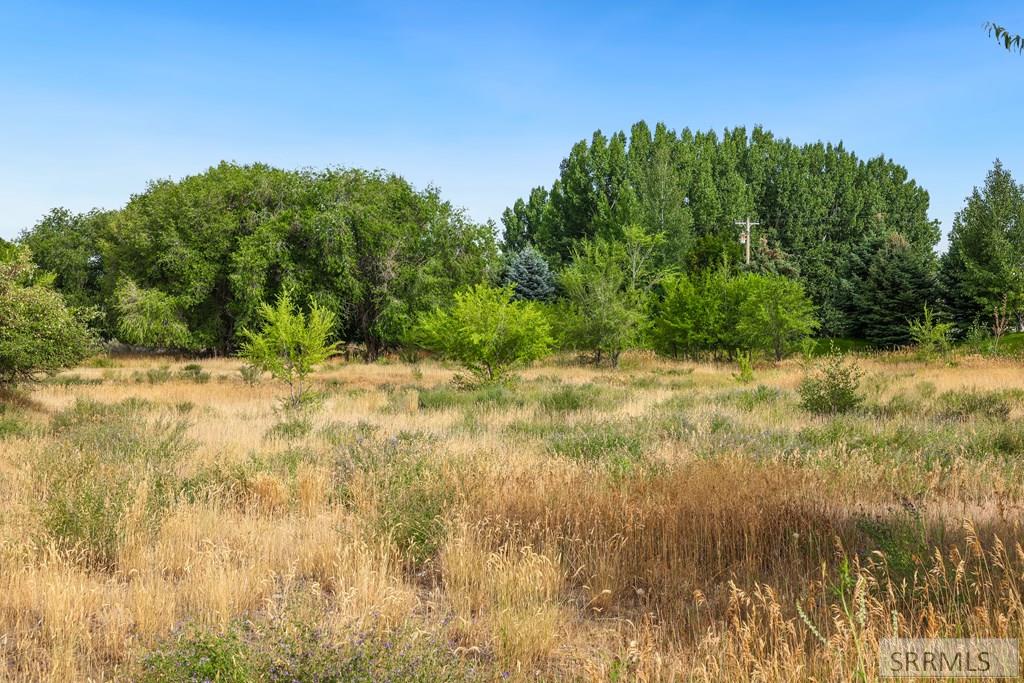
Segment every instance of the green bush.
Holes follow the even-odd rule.
[[[547,317],[537,303],[526,301],[514,301],[511,287],[496,288],[478,284],[470,289],[457,293],[451,309],[436,309],[431,313],[421,316],[411,334],[412,341],[421,347],[458,362],[468,369],[479,383],[490,383],[504,379],[511,368],[529,363],[546,355],[550,350],[553,342]]]
[[[200,384],[204,384],[208,382],[210,378],[210,373],[203,370],[201,365],[197,363],[188,363],[178,373],[180,378]]]
[[[248,683],[257,680],[248,648],[233,631],[223,634],[214,634],[194,631],[174,642],[170,648],[149,654],[144,660],[141,683],[190,683],[194,681],[215,681],[219,683]]]
[[[753,363],[750,351],[745,352],[737,350],[736,355],[736,361],[738,366],[739,372],[733,374],[733,378],[738,382],[742,384],[747,384],[754,381]]]
[[[553,391],[542,396],[539,402],[541,409],[546,412],[558,413],[563,412],[570,412],[594,408],[601,404],[602,392],[600,388],[592,384],[568,385],[559,387]]]
[[[94,351],[96,340],[89,330],[84,315],[68,308],[61,295],[51,288],[51,282],[40,275],[32,263],[29,251],[24,248],[13,248],[10,260],[0,258],[0,387],[35,380],[76,364],[86,358]]]
[[[736,396],[737,404],[741,407],[747,410],[752,410],[758,406],[775,402],[780,398],[781,393],[778,389],[759,384],[755,389],[743,391]]]
[[[917,347],[919,354],[926,359],[931,359],[937,355],[947,353],[952,345],[950,339],[952,332],[953,324],[948,322],[940,322],[929,307],[925,305],[922,318],[912,321],[909,326],[910,335]]]
[[[651,336],[655,350],[667,355],[695,357],[710,353],[721,358],[730,349],[770,353],[777,360],[799,349],[804,339],[818,327],[812,303],[799,282],[780,275],[745,274],[733,277],[725,269],[714,269],[695,280],[686,275],[678,275],[667,279],[664,284],[665,296],[656,307]]]
[[[162,384],[172,380],[173,374],[168,365],[163,365],[155,368],[149,368],[144,372],[137,371],[133,373],[133,380],[139,383],[144,382],[150,384]]]
[[[231,626],[224,634],[190,629],[143,659],[141,675],[135,678],[142,683],[192,683],[196,681],[235,683],[262,681],[269,683],[376,683],[381,680],[399,683],[449,683],[494,679],[496,675],[485,676],[453,654],[448,644],[421,633],[399,632],[388,634],[376,629],[352,633],[345,638],[331,637],[329,631],[310,625],[306,619],[291,618],[269,623],[260,621]]]
[[[860,383],[863,373],[855,363],[846,363],[841,355],[834,353],[825,359],[824,363],[815,371],[808,373],[802,380],[799,387],[802,407],[807,411],[818,414],[837,414],[851,411],[859,407],[865,398],[859,393]]]
[[[263,370],[259,367],[248,363],[239,368],[239,374],[244,383],[250,386],[255,386],[259,383],[263,373]]]

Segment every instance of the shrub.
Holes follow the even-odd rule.
[[[455,492],[431,455],[429,437],[415,433],[401,433],[395,437],[385,438],[378,436],[367,426],[336,435],[343,450],[338,465],[344,497],[351,493],[350,484],[355,477],[361,480],[361,486],[368,486],[376,503],[380,530],[391,538],[410,563],[419,564],[433,556],[443,539],[445,530],[444,515],[454,501]]]
[[[242,344],[241,354],[251,365],[269,373],[289,386],[288,405],[294,407],[301,405],[304,399],[305,379],[313,370],[336,352],[337,344],[327,342],[335,326],[335,315],[311,299],[309,316],[294,308],[290,290],[286,288],[280,293],[274,306],[265,303],[261,304],[259,312],[264,324],[258,333],[245,329],[241,334],[246,341]]]
[[[664,282],[665,296],[656,308],[651,335],[655,349],[661,353],[674,356],[684,355],[692,357],[710,353],[720,357],[729,349],[769,352],[778,360],[801,347],[803,340],[818,327],[812,304],[799,282],[782,276],[749,274],[733,277],[724,269],[717,269],[705,273],[700,279],[692,280],[686,275],[671,277]]]
[[[160,384],[168,382],[172,378],[173,374],[168,365],[165,365],[154,368],[149,368],[143,373],[137,371],[133,373],[133,377],[136,382],[145,382],[149,384]]]
[[[186,380],[202,384],[208,382],[211,376],[209,372],[205,372],[200,364],[196,363],[188,363],[179,372],[179,377]]]
[[[951,391],[941,394],[938,398],[936,404],[936,411],[939,416],[947,419],[964,420],[974,416],[978,416],[998,420],[1007,420],[1012,409],[1012,403],[1008,397],[1001,392],[961,391]]]
[[[253,621],[233,625],[223,634],[211,633],[192,628],[143,659],[141,675],[135,678],[143,683],[191,683],[196,680],[226,683],[261,681],[272,683],[316,682],[321,683],[373,683],[379,681],[393,681],[397,683],[454,683],[458,681],[493,680],[495,675],[485,676],[450,652],[449,644],[422,633],[399,632],[388,634],[376,628],[339,638],[330,635],[330,629],[322,629],[290,616],[273,622]]]
[[[755,389],[742,391],[736,398],[738,405],[747,410],[753,410],[758,406],[775,402],[780,398],[781,393],[778,389],[759,384]]]
[[[458,362],[467,368],[478,382],[490,383],[504,379],[511,368],[531,362],[548,354],[552,344],[549,322],[537,303],[512,300],[513,293],[510,287],[496,288],[483,285],[476,286],[456,294],[453,306],[446,310],[439,308],[428,314],[421,316],[411,335],[414,343],[426,349]]]
[[[258,384],[264,371],[259,367],[251,364],[246,364],[239,368],[239,373],[244,383],[250,386],[254,386]]]
[[[595,407],[600,403],[601,395],[601,390],[592,383],[579,386],[568,385],[560,387],[540,398],[540,408],[547,412],[571,412]]]
[[[859,392],[860,383],[863,373],[855,363],[846,363],[841,355],[833,352],[825,360],[818,370],[808,373],[801,382],[799,389],[802,407],[807,411],[818,414],[834,414],[847,412],[855,409],[861,405],[864,399]]]
[[[736,279],[740,300],[738,322],[736,330],[748,349],[764,350],[772,353],[777,361],[800,347],[800,342],[817,329],[818,323],[815,317],[813,305],[799,282],[782,276],[748,274]]]
[[[0,387],[35,380],[76,364],[86,358],[95,349],[95,340],[83,316],[68,308],[60,294],[53,290],[31,262],[29,250],[14,248],[10,260],[0,260]]]

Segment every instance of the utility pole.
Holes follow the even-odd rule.
[[[745,244],[745,261],[748,266],[750,264],[751,254],[751,230],[752,226],[757,226],[760,222],[752,221],[749,216],[743,221],[735,221],[735,224],[746,229],[741,235],[740,241]]]

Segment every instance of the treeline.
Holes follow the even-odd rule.
[[[937,257],[938,225],[927,218],[928,196],[898,164],[881,157],[864,161],[838,144],[796,145],[760,129],[678,133],[642,123],[608,137],[599,133],[573,146],[551,188],[538,188],[504,212],[501,240],[494,225],[474,223],[431,188],[418,191],[398,175],[357,170],[287,171],[263,165],[223,164],[180,181],[156,180],[119,210],[76,214],[56,208],[17,240],[74,310],[91,311],[90,323],[98,335],[137,345],[200,352],[232,353],[259,319],[260,307],[286,289],[294,301],[316,305],[336,320],[335,340],[359,345],[368,360],[411,342],[410,332],[428,313],[451,306],[457,293],[479,284],[507,287],[516,299],[535,302],[548,312],[557,344],[614,362],[623,349],[643,346],[676,356],[727,356],[741,349],[782,358],[809,334],[862,338],[881,348],[910,343],[909,325],[927,306],[953,322],[960,335],[986,330],[997,315],[1019,326],[1024,308],[1024,193],[999,162],[956,217],[947,254]],[[736,221],[755,220],[748,265]]]
[[[471,222],[433,189],[417,191],[399,176],[355,170],[286,171],[259,164],[246,166],[225,163],[179,182],[155,181],[118,211],[73,214],[57,208],[21,237],[40,268],[56,274],[56,285],[75,306],[95,306],[104,335],[137,345],[226,353],[238,348],[241,330],[257,322],[259,306],[287,286],[300,301],[314,300],[338,317],[337,338],[362,344],[369,359],[396,345],[417,314],[448,302],[458,288],[493,278],[498,259],[493,227]]]
[[[727,130],[722,134],[685,130],[678,134],[659,123],[653,131],[642,121],[630,129],[607,137],[600,132],[573,145],[550,189],[539,187],[504,212],[505,250],[516,251],[530,242],[555,263],[569,261],[574,243],[595,238],[621,240],[624,226],[637,225],[666,238],[654,256],[658,266],[693,273],[726,264],[734,270],[746,269],[737,222],[749,218],[760,223],[753,229],[751,271],[782,274],[801,280],[815,305],[824,335],[868,337],[873,332],[862,324],[862,310],[874,308],[874,299],[885,295],[870,278],[875,262],[895,259],[921,262],[905,268],[916,289],[927,286],[935,271],[934,247],[940,236],[938,224],[927,217],[929,194],[908,177],[906,169],[882,157],[864,161],[840,145],[820,143],[798,146],[760,128]],[[912,307],[892,312],[901,320],[920,311],[923,301],[915,301]],[[899,234],[904,253],[891,254],[891,235]]]

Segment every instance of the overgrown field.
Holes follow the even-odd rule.
[[[281,412],[279,384],[244,382],[238,360],[101,359],[3,401],[0,432],[0,672],[9,680],[277,681],[634,680],[855,680],[875,678],[876,640],[887,635],[1024,637],[1024,515],[1024,370],[1018,362],[974,357],[924,364],[899,355],[862,358],[864,404],[850,414],[820,417],[802,410],[796,389],[804,372],[797,361],[756,369],[753,383],[737,383],[734,366],[673,363],[633,354],[616,370],[581,367],[566,360],[528,369],[512,386],[470,390],[452,389],[453,370],[433,363],[332,364],[315,376],[320,401],[299,412]]]

